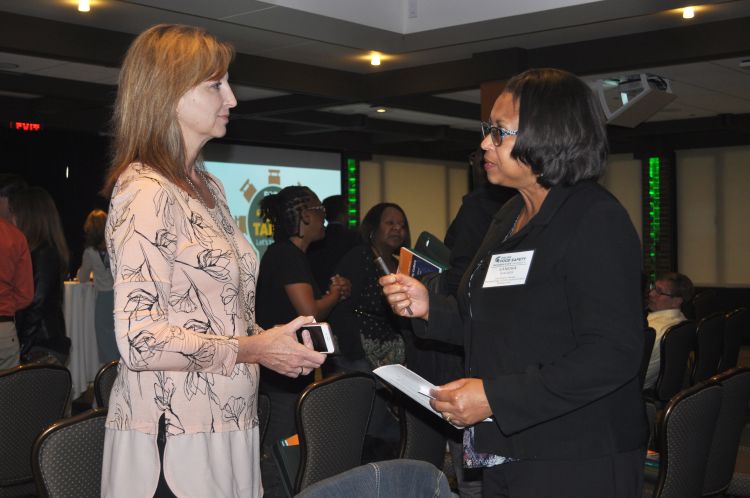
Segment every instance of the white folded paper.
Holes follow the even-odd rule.
[[[394,387],[443,420],[441,413],[433,409],[429,402],[434,397],[429,393],[436,386],[409,369],[399,364],[380,366],[379,368],[372,370],[376,375]],[[492,418],[487,418],[483,422],[491,422]],[[454,427],[463,428],[453,424]]]

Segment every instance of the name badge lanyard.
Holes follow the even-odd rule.
[[[473,319],[472,304],[472,298],[471,294],[472,284],[474,277],[477,271],[483,266],[486,259],[494,251],[490,250],[479,262],[475,267],[470,275],[467,294],[469,305],[469,315],[471,319]],[[510,229],[506,234],[502,240],[501,245],[507,241],[513,234],[518,222],[520,215],[520,211],[514,221]]]

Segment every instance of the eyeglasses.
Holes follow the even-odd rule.
[[[654,292],[659,295],[670,297],[673,297],[671,298],[677,297],[676,295],[671,293],[665,292],[658,287],[653,283],[651,283],[649,287],[649,292],[653,291]]]
[[[519,130],[511,130],[496,126],[490,123],[486,122],[481,122],[481,127],[483,138],[485,138],[488,134],[491,135],[492,141],[494,146],[497,147],[502,146],[503,138],[507,136],[516,136]]]
[[[322,205],[316,205],[318,206],[313,206],[305,208],[308,210],[312,210],[321,211],[324,215],[326,211],[326,210],[324,206]]]

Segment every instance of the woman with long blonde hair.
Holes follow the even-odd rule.
[[[262,365],[292,378],[307,374],[322,363],[324,355],[313,351],[306,331],[304,346],[295,340],[296,329],[314,318],[302,317],[264,331],[255,322],[254,297],[258,263],[253,249],[233,222],[221,183],[203,168],[199,151],[208,140],[224,136],[230,111],[237,103],[228,83],[228,67],[233,55],[233,48],[197,27],[158,24],[138,36],[129,49],[122,66],[114,116],[114,158],[104,190],[112,195],[105,236],[114,280],[115,333],[121,359],[117,378],[111,394],[105,442],[101,495],[110,497],[191,496],[262,496],[259,466],[259,439],[257,409],[258,365]]]

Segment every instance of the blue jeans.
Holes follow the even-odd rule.
[[[296,498],[392,498],[396,497],[423,498],[449,498],[453,496],[451,492],[445,475],[430,463],[413,460],[400,459],[371,463],[363,465],[316,483],[304,489]]]

